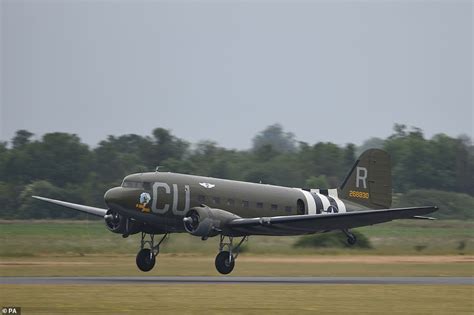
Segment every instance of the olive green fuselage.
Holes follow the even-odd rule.
[[[345,212],[345,205],[336,197],[326,197],[314,191],[264,184],[252,183],[198,176],[163,172],[154,172],[128,175],[120,186],[107,191],[109,207],[117,208],[129,216],[148,221],[152,225],[166,232],[184,232],[183,217],[192,208],[202,206],[224,210],[244,218],[267,217],[310,214],[312,213]],[[315,202],[320,197],[326,200],[324,204]],[[328,200],[332,200],[331,204]]]

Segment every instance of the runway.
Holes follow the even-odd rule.
[[[211,276],[176,276],[158,277],[154,276],[152,277],[0,277],[0,284],[29,284],[48,285],[71,284],[96,285],[99,284],[386,284],[403,284],[426,285],[474,285],[474,277],[257,277]]]

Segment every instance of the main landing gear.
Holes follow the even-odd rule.
[[[161,239],[155,246],[154,241],[154,234],[149,234],[142,232],[141,235],[141,248],[136,257],[136,262],[137,266],[141,271],[146,272],[151,270],[154,266],[156,261],[156,257],[159,253],[159,248],[160,244],[164,241],[168,234],[165,234]],[[149,235],[150,240],[146,240],[147,235]],[[145,248],[148,246],[150,248]]]
[[[238,244],[237,246],[233,246],[233,237],[229,236],[220,235],[219,248],[219,252],[215,259],[215,265],[218,272],[222,274],[227,274],[231,273],[234,268],[235,261],[239,254],[240,248],[243,242],[249,238],[245,235]],[[226,243],[226,236],[229,239]]]
[[[347,243],[352,246],[352,245],[356,244],[357,240],[356,236],[348,230],[346,229],[342,229],[343,233],[347,236]]]

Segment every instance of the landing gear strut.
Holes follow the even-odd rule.
[[[243,242],[248,239],[248,236],[244,236],[238,244],[237,246],[233,246],[233,237],[229,236],[220,235],[219,248],[219,252],[215,259],[215,265],[218,272],[222,274],[227,274],[231,273],[235,265],[235,261],[239,254],[240,248]],[[226,237],[229,238],[227,242],[225,241]]]
[[[155,246],[154,241],[154,234],[149,234],[142,232],[141,235],[141,248],[136,257],[136,262],[137,266],[141,271],[146,272],[151,270],[154,266],[156,261],[156,257],[159,253],[159,248],[160,244],[164,241],[168,234],[165,234],[161,239]],[[150,240],[146,240],[147,235],[150,235]],[[150,248],[146,248],[147,245]]]
[[[348,230],[346,229],[342,229],[343,233],[347,236],[347,243],[352,246],[353,245],[357,242],[357,239],[355,235]]]

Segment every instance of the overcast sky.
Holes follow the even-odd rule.
[[[156,127],[168,128],[177,136],[193,142],[209,138],[228,148],[249,148],[254,135],[268,125],[279,122],[299,140],[308,142],[331,141],[340,144],[351,142],[358,144],[370,137],[385,137],[391,134],[395,122],[421,127],[427,136],[442,132],[454,136],[461,134],[473,135],[473,1],[412,2],[343,1],[244,1],[40,1],[1,0],[1,75],[0,140],[10,140],[17,129],[27,129],[40,136],[46,132],[60,131],[78,134],[85,143],[95,145],[109,134],[118,135],[132,133],[147,135]]]

